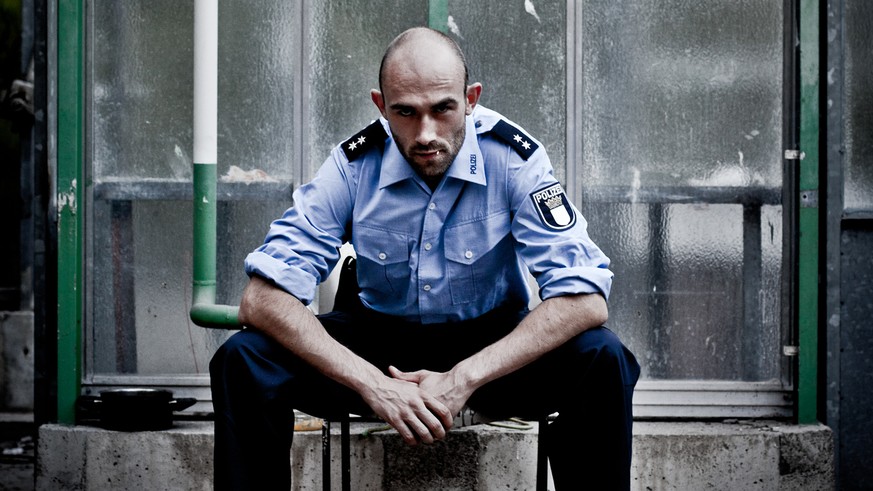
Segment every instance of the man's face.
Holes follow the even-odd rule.
[[[388,120],[392,134],[401,153],[418,174],[431,184],[437,182],[448,169],[463,144],[465,136],[465,115],[472,113],[481,87],[478,83],[465,88],[462,71],[440,67],[439,59],[434,63],[418,63],[414,60],[409,63],[394,63],[386,70],[381,92],[373,90],[372,96],[382,115]]]

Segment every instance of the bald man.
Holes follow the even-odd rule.
[[[369,95],[382,116],[334,148],[312,181],[294,191],[293,206],[271,224],[263,244],[246,258],[245,269],[250,278],[240,304],[240,320],[246,327],[220,347],[209,366],[216,417],[215,482],[216,489],[289,489],[294,409],[325,418],[347,413],[372,414],[386,421],[410,446],[443,440],[465,405],[490,417],[558,415],[545,434],[556,489],[628,489],[630,480],[632,393],[640,371],[634,356],[605,325],[608,315],[607,301],[613,276],[606,256],[588,236],[586,221],[567,197],[540,142],[510,120],[478,104],[483,85],[470,82],[464,54],[450,37],[429,28],[414,28],[402,33],[387,47],[379,72],[379,89]],[[340,258],[339,248],[347,242],[354,246],[358,286],[351,306],[316,316],[307,307]],[[536,279],[542,302],[529,311],[528,272]]]

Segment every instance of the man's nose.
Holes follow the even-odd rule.
[[[423,146],[428,146],[437,138],[436,121],[432,118],[428,116],[423,116],[419,123],[416,135],[416,143]]]

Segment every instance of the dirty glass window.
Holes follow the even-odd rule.
[[[207,373],[209,357],[229,333],[197,327],[189,320],[192,254],[193,52],[193,2],[142,0],[123,1],[93,0],[88,4],[89,20],[89,208],[87,251],[86,374],[198,375]],[[300,65],[300,9],[292,2],[219,2],[218,231],[218,303],[236,304],[246,280],[242,267],[243,257],[263,240],[267,224],[290,204],[291,182],[300,161],[294,157],[300,146],[294,132]]]
[[[447,31],[467,53],[472,80],[484,83],[482,104],[502,112],[542,140],[562,181],[590,223],[590,233],[611,258],[616,281],[610,303],[610,324],[641,359],[644,383],[695,381],[781,385],[787,376],[783,356],[782,220],[783,3],[770,0],[656,1],[448,0]],[[229,333],[196,327],[189,320],[192,249],[191,171],[193,80],[193,3],[165,0],[89,1],[88,136],[87,324],[87,374],[157,376],[205,375],[209,357]],[[346,0],[333,2],[220,2],[219,18],[218,225],[218,303],[236,304],[245,283],[242,258],[262,241],[270,221],[285,211],[295,182],[308,180],[334,145],[378,117],[368,92],[378,84],[378,64],[386,43],[404,28],[428,23],[428,1],[393,0],[376,4]]]
[[[578,154],[575,184],[593,235],[612,258],[616,281],[610,303],[610,322],[641,360],[644,380],[683,380],[781,382],[782,376],[781,276],[782,272],[782,186],[783,22],[781,2],[727,0],[703,2],[585,0],[579,7],[576,100]]]
[[[873,210],[873,167],[870,163],[873,151],[873,119],[870,109],[873,105],[873,91],[869,82],[873,77],[873,31],[870,27],[872,9],[869,2],[857,1],[845,2],[845,36],[846,42],[844,53],[846,67],[845,74],[845,99],[844,114],[845,148],[844,205],[847,211]]]

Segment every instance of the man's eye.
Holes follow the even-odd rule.
[[[440,113],[444,113],[446,112],[450,109],[448,105],[441,105],[443,106],[438,106],[435,108],[435,112]]]
[[[411,116],[413,113],[414,112],[410,109],[399,109],[396,111],[398,115],[403,116]]]

